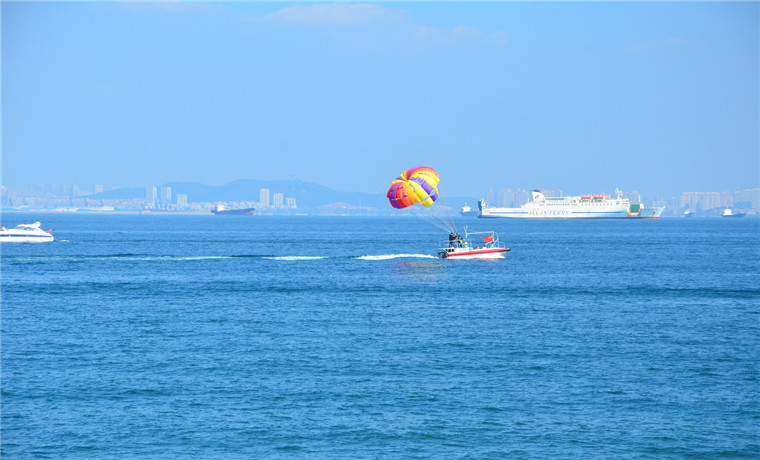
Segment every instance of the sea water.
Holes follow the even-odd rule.
[[[52,229],[57,241],[47,244],[4,244],[1,248],[2,366],[2,457],[66,459],[291,458],[756,458],[760,456],[759,352],[760,321],[760,221],[753,219],[666,219],[642,221],[543,221],[458,219],[472,230],[495,230],[512,250],[504,260],[442,260],[434,257],[447,234],[415,218],[341,217],[47,215],[3,214],[5,227],[33,219]]]

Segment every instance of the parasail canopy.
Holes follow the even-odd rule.
[[[418,203],[424,206],[431,206],[438,197],[438,193],[437,188],[439,180],[439,175],[433,168],[420,166],[405,171],[392,182],[387,194],[388,199],[394,208],[404,208]]]

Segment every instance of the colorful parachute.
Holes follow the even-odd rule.
[[[417,167],[405,171],[391,183],[387,196],[392,206],[396,208],[404,208],[418,203],[424,206],[431,206],[438,197],[437,187],[439,180],[439,175],[434,169],[427,167]]]

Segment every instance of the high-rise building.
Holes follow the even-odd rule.
[[[272,206],[275,208],[280,208],[284,207],[284,197],[283,193],[274,193],[272,196]]]
[[[518,189],[515,193],[515,200],[514,204],[519,207],[531,200],[532,194],[524,189]]]
[[[495,192],[491,188],[486,195],[486,202],[491,203],[495,206],[502,207],[518,207],[530,201],[531,195],[528,191],[521,189],[514,190],[510,189],[501,189]],[[562,196],[563,191],[559,190],[545,189],[546,196]]]
[[[679,208],[685,210],[696,211],[699,206],[699,192],[682,192],[680,198],[680,204]]]
[[[14,206],[16,203],[16,192],[12,190],[7,188],[6,186],[2,185],[0,188],[2,192],[2,205],[10,206]]]
[[[497,192],[496,199],[496,206],[501,207],[510,207],[513,200],[513,192],[509,189],[501,189]]]
[[[734,205],[734,198],[732,193],[728,192],[722,192],[721,195],[720,202],[720,206],[724,208],[731,207],[735,206]]]
[[[703,202],[704,204],[703,209],[715,209],[721,207],[721,194],[717,192],[707,192],[703,194]]]
[[[641,194],[637,191],[635,190],[631,192],[630,193],[628,197],[632,203],[641,203],[642,201]]]
[[[162,209],[170,209],[172,202],[172,192],[171,187],[166,186],[159,188],[159,204]]]
[[[286,207],[289,208],[296,208],[296,198],[286,198]]]
[[[733,197],[734,204],[736,207],[743,208],[760,209],[760,188],[754,188],[756,189],[751,189],[739,191],[734,192]]]
[[[260,189],[260,196],[259,201],[260,205],[262,208],[266,208],[270,206],[270,189],[265,188],[261,188],[263,189]]]
[[[158,194],[157,187],[150,186],[146,188],[146,207],[151,208],[155,208],[157,204]]]
[[[176,200],[177,208],[181,210],[187,208],[188,206],[188,195],[186,194],[177,194],[176,196]]]
[[[697,211],[698,210],[703,211],[734,206],[736,200],[734,195],[728,192],[683,192],[680,198],[680,209],[685,210]]]

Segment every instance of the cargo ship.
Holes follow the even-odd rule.
[[[722,217],[736,218],[737,217],[743,217],[747,214],[745,213],[740,212],[736,212],[732,209],[728,208],[725,208],[721,214]]]
[[[616,197],[612,198],[608,195],[588,195],[561,197],[547,197],[538,190],[532,190],[532,200],[518,208],[505,208],[488,206],[485,201],[481,199],[478,204],[478,217],[485,218],[522,218],[545,219],[592,219],[615,218],[654,219],[659,218],[665,207],[646,207],[639,203],[631,203],[629,199],[622,197],[622,192],[616,189]]]
[[[216,215],[250,215],[254,214],[255,208],[231,209],[227,209],[223,204],[218,204],[211,212]]]
[[[477,216],[478,213],[465,203],[465,205],[460,209],[459,214],[462,216]]]

